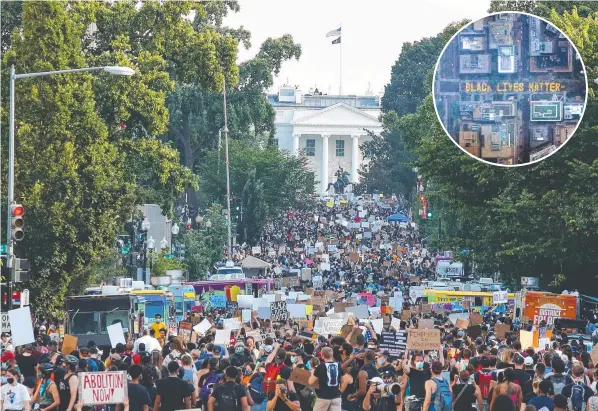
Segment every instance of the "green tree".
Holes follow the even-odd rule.
[[[249,175],[242,192],[241,199],[241,206],[243,209],[242,220],[241,218],[238,225],[239,243],[245,242],[252,246],[257,244],[261,236],[262,231],[265,225],[268,214],[268,205],[265,200],[264,191],[264,185],[262,181],[256,178],[256,170],[254,169],[249,172]]]
[[[245,141],[231,141],[229,146],[230,168],[230,181],[233,211],[240,207],[243,190],[251,175],[251,171],[255,169],[255,179],[263,184],[263,201],[267,208],[268,218],[275,217],[289,207],[302,207],[308,204],[313,192],[314,184],[313,174],[307,168],[307,160],[304,156],[296,157],[280,151],[275,147],[260,147]],[[208,152],[200,168],[200,181],[205,202],[209,203],[215,201],[221,204],[225,204],[226,171],[223,151],[213,150]],[[232,216],[234,221],[239,216]]]
[[[166,92],[172,88],[162,57],[146,53],[135,57],[127,53],[128,40],[120,37],[98,56],[88,41],[88,27],[104,4],[97,2],[22,2],[22,23],[17,24],[4,59],[2,75],[4,82],[8,77],[8,62],[15,62],[17,73],[48,71],[91,66],[95,64],[120,64],[135,68],[137,75],[127,78],[117,78],[101,72],[63,75],[17,80],[16,103],[16,199],[23,202],[27,210],[27,227],[25,240],[16,247],[17,255],[30,258],[35,279],[31,285],[34,301],[42,302],[49,313],[60,313],[65,294],[79,291],[96,278],[93,266],[102,262],[113,246],[118,230],[136,205],[152,199],[168,211],[184,186],[196,183],[190,172],[181,166],[177,151],[151,138],[151,134],[139,135],[134,132],[140,125],[151,133],[165,132],[168,116],[164,110]],[[6,86],[2,91],[2,107],[9,106]],[[2,115],[3,136],[7,134],[7,117],[4,109]],[[123,120],[132,127],[121,130],[118,126]]]
[[[193,229],[188,231],[184,234],[185,254],[185,258],[184,262],[188,273],[191,280],[204,280],[209,272],[216,262],[221,261],[225,255],[224,251],[227,244],[227,221],[222,212],[222,207],[219,205],[214,205],[208,209],[201,223]]]

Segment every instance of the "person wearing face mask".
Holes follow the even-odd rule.
[[[251,360],[255,362],[259,359],[259,351],[256,347],[255,341],[253,337],[249,336],[248,338],[247,336],[245,343],[250,354]]]
[[[235,345],[235,351],[232,355],[230,359],[231,361],[231,365],[235,367],[240,367],[249,361],[249,355],[243,342],[239,340]]]
[[[378,356],[376,361],[376,365],[380,374],[383,374],[387,372],[394,371],[395,367],[388,361],[390,354],[389,350],[385,350]]]
[[[0,392],[0,410],[5,411],[31,411],[30,402],[31,398],[28,391],[28,388],[18,382],[20,375],[13,367],[12,369],[7,370],[5,376],[2,377],[2,386]]]
[[[423,401],[426,395],[425,383],[431,379],[430,367],[428,363],[424,361],[424,354],[421,352],[416,352],[413,357],[410,365],[408,369],[409,373],[404,375],[404,386],[407,386],[407,382],[409,385],[409,391],[411,396],[415,396],[415,398],[419,400],[419,404],[423,404]]]
[[[43,363],[38,366],[42,376],[40,384],[32,398],[31,402],[39,404],[40,411],[48,411],[56,409],[60,404],[60,399],[58,390],[55,383],[52,381],[51,376],[54,370],[54,365],[50,363]]]

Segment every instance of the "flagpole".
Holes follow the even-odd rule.
[[[343,95],[342,88],[342,39],[343,35],[342,30],[342,21],[340,25],[340,29],[341,34],[339,48],[339,95]]]

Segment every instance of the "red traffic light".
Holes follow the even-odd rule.
[[[11,215],[14,217],[19,217],[23,215],[24,213],[24,209],[22,205],[13,205],[11,209]]]

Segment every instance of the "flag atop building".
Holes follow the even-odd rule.
[[[341,34],[341,27],[338,27],[340,28],[331,31],[326,34],[326,37],[340,36]]]
[[[332,44],[341,44],[341,37],[338,37],[338,38],[332,41]]]

